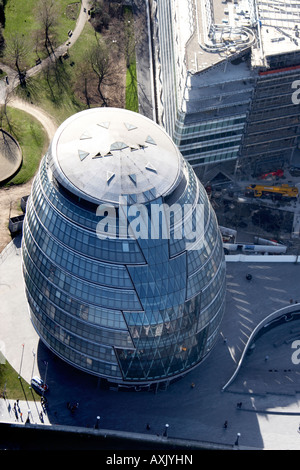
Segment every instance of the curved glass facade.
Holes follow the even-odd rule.
[[[80,369],[113,382],[128,384],[145,384],[172,379],[185,373],[203,360],[215,343],[224,311],[225,283],[225,264],[222,242],[216,218],[203,187],[169,138],[161,128],[143,116],[125,110],[101,109],[93,112],[92,119],[108,124],[101,129],[100,140],[115,139],[116,129],[121,126],[119,120],[124,121],[131,140],[128,147],[113,144],[117,152],[97,158],[97,152],[82,168],[82,174],[92,171],[104,172],[105,158],[109,159],[110,170],[105,185],[111,184],[111,173],[118,171],[131,179],[132,193],[128,193],[129,181],[124,193],[124,183],[109,188],[110,194],[126,195],[129,209],[143,192],[147,227],[151,227],[154,205],[160,209],[156,237],[131,235],[99,237],[99,220],[103,220],[97,213],[97,206],[108,201],[99,199],[100,189],[93,201],[93,192],[80,182],[72,193],[75,178],[61,169],[61,156],[65,148],[61,141],[65,132],[80,120],[81,126],[91,115],[90,109],[72,117],[67,127],[60,128],[41,164],[28,200],[22,241],[23,271],[31,318],[34,326],[44,343],[61,358]],[[154,146],[161,158],[161,165],[167,165],[171,157],[176,161],[170,182],[163,177],[159,192],[155,192],[155,179],[160,177],[160,169],[151,159]],[[175,230],[178,224],[176,213],[186,208],[184,232],[180,238]],[[201,235],[194,238],[197,207],[201,207]],[[148,130],[143,139],[140,132],[136,137],[139,148],[133,146],[135,129],[140,129],[144,125]],[[141,171],[143,178],[139,188],[140,174],[136,167],[145,153],[147,163]],[[81,155],[75,152],[69,156],[68,165],[74,160],[75,170]],[[163,219],[169,217],[168,236],[162,235]],[[81,138],[71,132],[69,137],[71,141],[78,139],[82,148],[87,138]],[[114,201],[117,222],[124,207]],[[114,132],[109,130],[109,123],[114,120]],[[166,214],[167,207],[172,207],[172,213]],[[128,137],[121,133],[120,140]],[[149,139],[149,132],[155,139]]]

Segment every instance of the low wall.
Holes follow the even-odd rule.
[[[291,263],[296,263],[294,264],[300,263],[300,256],[296,255],[252,255],[239,254],[235,255],[225,255],[225,258],[226,262],[257,262],[270,263],[274,262]]]
[[[253,342],[257,336],[265,327],[274,323],[274,328],[276,325],[275,321],[281,318],[285,317],[292,314],[300,316],[300,307],[299,303],[288,306],[284,307],[274,312],[263,319],[254,329],[249,337],[235,371],[232,376],[224,386],[223,385],[222,391],[225,391],[228,387],[235,379],[240,369],[247,352]]]
[[[22,151],[16,139],[10,134],[2,129],[0,129],[0,183],[4,183],[14,176],[19,170],[21,166],[23,157],[22,156]]]
[[[112,430],[86,428],[74,426],[54,425],[49,426],[45,425],[4,423],[0,423],[0,432],[5,437],[6,449],[31,450],[98,450],[104,450],[113,457],[113,452],[118,452],[121,456],[123,451],[130,451],[150,450],[161,451],[166,453],[182,451],[182,455],[190,453],[194,450],[236,450],[240,448],[239,446],[227,444],[181,439],[145,434]]]

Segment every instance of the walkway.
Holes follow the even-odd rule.
[[[72,47],[78,38],[79,38],[82,31],[88,18],[89,0],[81,0],[81,7],[79,15],[76,24],[75,28],[70,38],[66,39],[65,43],[58,47],[55,51],[55,56],[58,57],[63,54],[67,52],[70,47]],[[1,63],[1,68],[6,72],[8,80],[8,85],[6,84],[6,80],[4,79],[0,81],[0,103],[4,104],[6,98],[19,84],[19,79],[16,71],[5,65]],[[27,77],[32,77],[38,73],[52,61],[52,56],[50,56],[43,60],[42,60],[40,64],[33,67],[29,69],[26,73]],[[13,102],[8,103],[13,106]]]
[[[28,390],[28,400],[22,400],[17,403],[15,400],[9,399],[0,399],[0,422],[12,423],[17,424],[25,424],[28,417],[31,424],[42,424],[47,425],[51,424],[49,421],[47,414],[47,409],[42,406],[40,401],[33,401],[31,395],[30,390]]]
[[[3,260],[0,264],[0,339],[5,357],[16,371],[20,372],[23,379],[29,382],[32,374],[44,377],[47,363],[47,382],[49,386],[49,407],[47,417],[50,423],[71,426],[93,427],[97,416],[101,416],[101,428],[141,433],[162,434],[166,423],[170,424],[169,437],[212,442],[233,446],[239,431],[241,448],[298,449],[300,445],[298,429],[300,418],[300,365],[293,364],[291,342],[277,342],[291,337],[291,329],[298,329],[292,333],[294,338],[298,331],[300,340],[300,323],[288,324],[275,328],[256,341],[256,347],[252,354],[246,357],[239,374],[226,391],[222,392],[222,388],[232,375],[239,361],[246,342],[256,325],[269,313],[289,304],[291,299],[296,299],[299,292],[297,282],[300,266],[292,263],[227,263],[227,288],[226,311],[217,345],[208,358],[202,365],[164,391],[133,393],[124,393],[100,388],[97,379],[67,365],[49,351],[40,341],[30,321],[23,285],[20,253],[12,244],[2,255]],[[0,408],[2,414],[0,422],[15,418],[7,414],[7,408],[2,401]],[[79,407],[73,415],[67,408],[66,402],[79,402]],[[250,284],[244,277],[249,271],[254,276]],[[228,420],[228,429],[223,428],[224,420]],[[241,410],[236,407],[237,402],[242,402]],[[146,430],[147,421],[151,426],[151,430]],[[191,388],[192,381],[196,387]],[[270,358],[265,361],[266,354]]]

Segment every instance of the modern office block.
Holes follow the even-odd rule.
[[[298,79],[300,67],[300,42],[299,35],[300,5],[296,2],[272,2],[267,0],[167,0],[163,2],[151,0],[152,13],[156,95],[158,121],[170,135],[183,155],[194,168],[231,161],[232,168],[238,160],[237,167],[247,174],[276,169],[292,163],[295,153],[299,152],[299,124],[300,106],[292,98],[294,84]]]
[[[162,381],[169,381],[184,374],[200,363],[212,349],[216,341],[224,310],[225,284],[225,264],[222,242],[216,218],[205,191],[190,165],[185,161],[173,141],[161,127],[141,115],[121,109],[97,108],[81,112],[69,118],[59,127],[41,164],[29,197],[24,225],[22,246],[23,270],[31,320],[42,341],[58,356],[79,369],[119,384],[148,385]]]

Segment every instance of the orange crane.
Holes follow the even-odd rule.
[[[285,198],[283,199],[297,198],[298,194],[298,188],[294,186],[289,186],[288,184],[284,184],[276,186],[259,185],[253,184],[246,187],[246,191],[245,195],[257,197],[271,196],[278,199]]]

